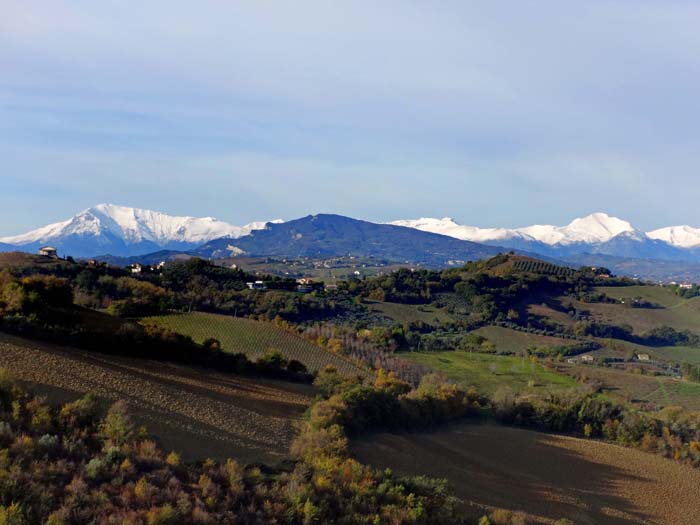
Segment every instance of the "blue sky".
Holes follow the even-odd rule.
[[[335,2],[150,1],[141,5],[117,1],[2,1],[0,38],[0,236],[65,218],[96,203],[109,202],[180,214],[211,215],[236,223],[330,211],[375,220],[449,215],[461,222],[483,226],[518,226],[534,223],[566,223],[573,217],[600,210],[624,217],[643,228],[685,223],[700,226],[698,159],[700,152],[700,3],[685,1]]]

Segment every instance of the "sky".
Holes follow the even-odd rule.
[[[515,227],[536,223],[566,224],[575,217],[602,210],[647,229],[674,224],[700,225],[700,95],[700,3],[695,1],[427,1],[174,1],[0,0],[0,235],[9,235],[67,218],[92,205],[107,202],[185,215],[213,216],[236,224],[330,212],[378,221],[445,215],[467,225]]]

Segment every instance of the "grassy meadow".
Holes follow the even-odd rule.
[[[540,364],[531,362],[521,357],[492,355],[459,351],[448,351],[444,352],[414,352],[402,354],[402,357],[429,367],[444,374],[466,388],[473,387],[478,391],[487,394],[492,394],[502,387],[508,387],[517,393],[560,390],[575,387],[577,383],[574,379],[546,369]]]

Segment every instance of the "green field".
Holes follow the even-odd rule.
[[[316,371],[327,365],[333,365],[342,373],[355,375],[364,373],[356,365],[341,356],[331,353],[296,335],[288,332],[270,323],[222,315],[195,312],[194,313],[152,317],[143,320],[143,324],[153,324],[192,337],[194,341],[200,343],[209,338],[220,340],[223,350],[234,353],[243,353],[252,359],[261,357],[270,350],[277,350],[288,360],[295,359],[301,362],[311,371]]]
[[[667,288],[662,286],[644,285],[636,285],[634,286],[610,287],[597,287],[595,290],[615,299],[627,299],[640,297],[641,298],[655,303],[666,308],[677,306],[686,301],[686,300],[680,297]]]
[[[473,332],[486,338],[496,346],[496,351],[500,353],[519,353],[531,347],[553,347],[563,345],[571,346],[578,342],[574,340],[540,335],[517,331],[512,329],[498,326],[487,326],[478,329]]]
[[[659,388],[649,396],[649,400],[654,402],[662,406],[679,406],[691,411],[700,411],[700,384],[677,380],[671,380],[664,378],[657,378]]]
[[[375,301],[366,300],[364,303],[371,311],[380,313],[399,323],[422,322],[436,325],[442,323],[448,323],[454,320],[448,313],[443,310],[431,305],[414,305]]]
[[[591,353],[599,357],[611,357],[627,359],[638,353],[647,353],[656,361],[662,361],[672,363],[681,363],[686,362],[694,364],[700,363],[700,348],[680,346],[653,347],[616,339],[612,339],[596,338],[595,340],[604,347]]]
[[[659,407],[679,406],[691,411],[700,411],[700,384],[685,381],[665,376],[641,375],[620,368],[577,365],[568,369],[572,372],[584,372],[588,379],[600,382],[603,386],[606,394],[623,402],[641,404],[654,403]]]
[[[502,387],[509,387],[516,393],[526,393],[532,391],[554,391],[575,387],[576,383],[574,379],[546,369],[541,365],[532,363],[526,359],[518,357],[473,353],[458,351],[447,351],[445,352],[414,352],[402,354],[402,357],[429,367],[444,374],[456,382],[467,388],[474,387],[479,393],[492,394]]]
[[[700,298],[687,299],[681,299],[668,290],[657,286],[634,286],[632,287],[605,287],[596,289],[616,298],[627,298],[642,297],[663,306],[662,308],[634,308],[619,304],[601,303],[585,303],[564,297],[560,298],[563,304],[572,303],[577,309],[590,312],[594,320],[610,324],[622,325],[626,324],[632,327],[636,334],[642,334],[654,328],[665,325],[680,330],[689,330],[700,335]]]

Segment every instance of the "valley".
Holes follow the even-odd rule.
[[[152,460],[136,459],[156,446],[175,452],[200,481],[204,471],[232,456],[250,476],[244,494],[251,501],[272,488],[302,486],[316,501],[380,497],[386,515],[395,512],[393,497],[360,487],[412,487],[400,496],[403,507],[437,516],[431,523],[474,523],[485,515],[496,525],[583,523],[691,523],[679,506],[687,509],[700,464],[700,298],[695,287],[662,286],[612,275],[608,268],[569,268],[518,254],[505,254],[440,270],[398,267],[325,283],[308,277],[300,281],[281,272],[262,274],[251,268],[192,257],[136,272],[130,267],[10,253],[0,255],[0,366],[32,392],[51,401],[60,429],[62,413],[89,393],[95,395],[104,411],[115,401],[124,401],[136,424],[147,428],[147,436],[134,435],[135,460],[144,468]],[[34,415],[21,423],[41,441],[42,419]],[[222,499],[210,503],[222,517],[236,501]],[[286,508],[284,496],[276,508],[287,515],[302,516],[305,507]],[[29,414],[42,399],[23,398]],[[662,480],[671,478],[676,488],[671,494]],[[104,462],[104,452],[95,450],[93,461]],[[0,409],[5,383],[0,373]],[[361,514],[370,506],[352,507]],[[338,511],[325,507],[326,517]]]

